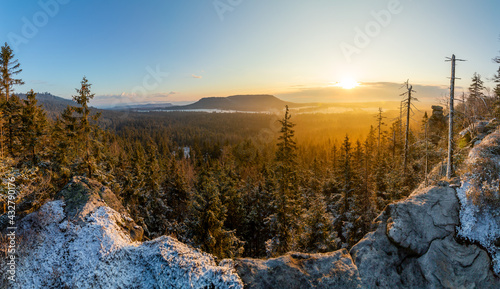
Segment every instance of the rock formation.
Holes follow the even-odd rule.
[[[320,254],[289,253],[281,257],[265,260],[247,258],[236,260],[238,273],[244,282],[246,288],[250,289],[263,288],[284,288],[291,289],[314,288],[360,288],[361,282],[357,268],[346,249],[333,252]]]
[[[376,232],[370,233],[352,248],[350,252],[357,266],[365,288],[498,288],[500,283],[490,269],[490,259],[485,251],[475,245],[459,244],[455,239],[455,230],[459,223],[459,203],[454,189],[445,184],[416,191],[405,200],[388,206],[384,212],[377,218],[378,226]]]
[[[127,215],[114,195],[106,188],[93,181],[76,177],[58,194],[62,199],[46,203],[41,209],[23,218],[18,225],[19,243],[19,252],[16,267],[16,281],[10,283],[5,278],[6,271],[2,270],[1,288],[208,288],[243,288],[240,278],[233,271],[229,264],[217,266],[212,256],[189,247],[170,237],[164,236],[147,242],[133,241],[140,239],[142,232]],[[1,264],[2,268],[6,268],[6,264]]]
[[[4,271],[0,287],[28,288],[243,288],[244,283],[246,288],[485,288],[500,288],[500,279],[492,272],[490,255],[477,245],[456,239],[456,230],[460,225],[459,214],[460,206],[455,187],[441,181],[438,186],[421,187],[413,192],[407,199],[388,205],[375,221],[375,230],[367,235],[348,252],[344,249],[328,253],[316,254],[290,253],[280,257],[266,260],[248,258],[222,261],[218,266],[212,256],[189,247],[172,238],[164,236],[147,242],[141,242],[142,231],[128,215],[111,191],[96,182],[76,177],[57,195],[60,199],[46,203],[40,210],[25,217],[18,224],[21,243],[15,283],[7,284]]]
[[[241,259],[236,261],[238,273],[248,288],[494,288],[500,288],[500,280],[491,272],[490,258],[484,249],[472,244],[461,244],[455,240],[455,230],[459,223],[459,204],[454,188],[443,182],[440,186],[421,188],[413,193],[405,200],[388,205],[383,213],[376,219],[377,229],[367,235],[350,250],[349,254],[344,250],[322,254],[290,254],[276,259],[264,260]],[[279,284],[287,284],[283,287],[279,287]],[[325,262],[332,266],[324,266]]]
[[[432,108],[432,114],[428,121],[429,137],[431,141],[434,145],[437,145],[438,143],[444,135],[447,129],[447,120],[443,112],[443,107],[441,106],[433,105]]]

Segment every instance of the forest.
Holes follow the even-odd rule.
[[[401,96],[401,107],[380,108],[377,113],[317,114],[299,114],[285,106],[281,115],[263,114],[186,112],[165,112],[139,113],[95,110],[88,105],[95,95],[90,81],[84,76],[73,97],[75,105],[68,105],[62,112],[45,111],[37,102],[37,94],[32,89],[21,98],[14,90],[24,82],[18,76],[22,69],[11,48],[5,43],[0,52],[0,161],[2,180],[13,174],[21,190],[15,201],[18,209],[18,218],[35,210],[56,195],[73,176],[84,176],[101,182],[117,195],[132,217],[144,230],[144,240],[168,235],[220,258],[247,257],[275,257],[290,251],[309,252],[325,252],[352,246],[371,230],[373,220],[388,203],[405,198],[422,182],[429,183],[442,179],[447,149],[447,106],[431,114],[414,113],[408,93]],[[494,77],[496,87],[491,91],[486,89],[480,75],[473,74],[467,93],[455,107],[456,121],[454,136],[456,166],[460,168],[463,152],[478,139],[477,121],[500,117],[500,66]],[[0,209],[0,224],[5,227],[6,213],[7,185],[3,180]]]

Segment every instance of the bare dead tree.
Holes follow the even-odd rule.
[[[456,59],[454,53],[451,58],[447,58],[446,62],[447,61],[451,61],[452,66],[451,69],[450,88],[449,111],[449,122],[448,145],[447,169],[446,175],[449,180],[454,174],[453,156],[454,150],[453,136],[453,132],[454,100],[454,96],[455,78],[456,80],[455,73],[455,65],[456,61],[465,61],[460,59]]]
[[[414,101],[418,101],[419,100],[413,97],[412,99],[412,91],[413,92],[417,92],[412,89],[412,85],[409,84],[409,80],[408,80],[403,84],[402,88],[406,86],[407,91],[401,94],[400,96],[407,96],[403,99],[402,104],[402,106],[406,113],[406,120],[405,143],[404,151],[403,166],[403,170],[405,175],[407,173],[407,169],[409,150],[409,143],[410,123],[410,119],[412,112],[413,114],[412,107],[412,100]]]

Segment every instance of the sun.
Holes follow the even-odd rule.
[[[336,84],[336,86],[340,87],[344,89],[352,89],[360,85],[359,84],[359,83],[354,80],[355,79],[350,78],[346,78]]]

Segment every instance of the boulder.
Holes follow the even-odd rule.
[[[425,278],[429,284],[445,288],[499,288],[500,283],[495,281],[495,277],[490,269],[490,258],[486,252],[475,245],[459,245],[451,235],[443,239],[438,239],[432,242],[427,253],[418,259],[418,263],[423,273]]]
[[[391,241],[417,255],[422,255],[427,251],[432,241],[436,239],[440,239],[453,234],[458,223],[458,212],[459,204],[455,194],[455,190],[447,186],[437,186],[422,189],[414,192],[406,200],[396,203],[390,204],[387,209],[387,214],[390,216],[387,221],[387,235]]]
[[[375,232],[368,233],[364,238],[351,248],[350,253],[359,271],[359,274],[365,288],[401,288],[402,286],[399,269],[398,268],[402,262],[408,255],[407,251],[402,250],[393,244],[386,235],[387,221],[387,215],[384,211],[376,220],[378,227]]]

